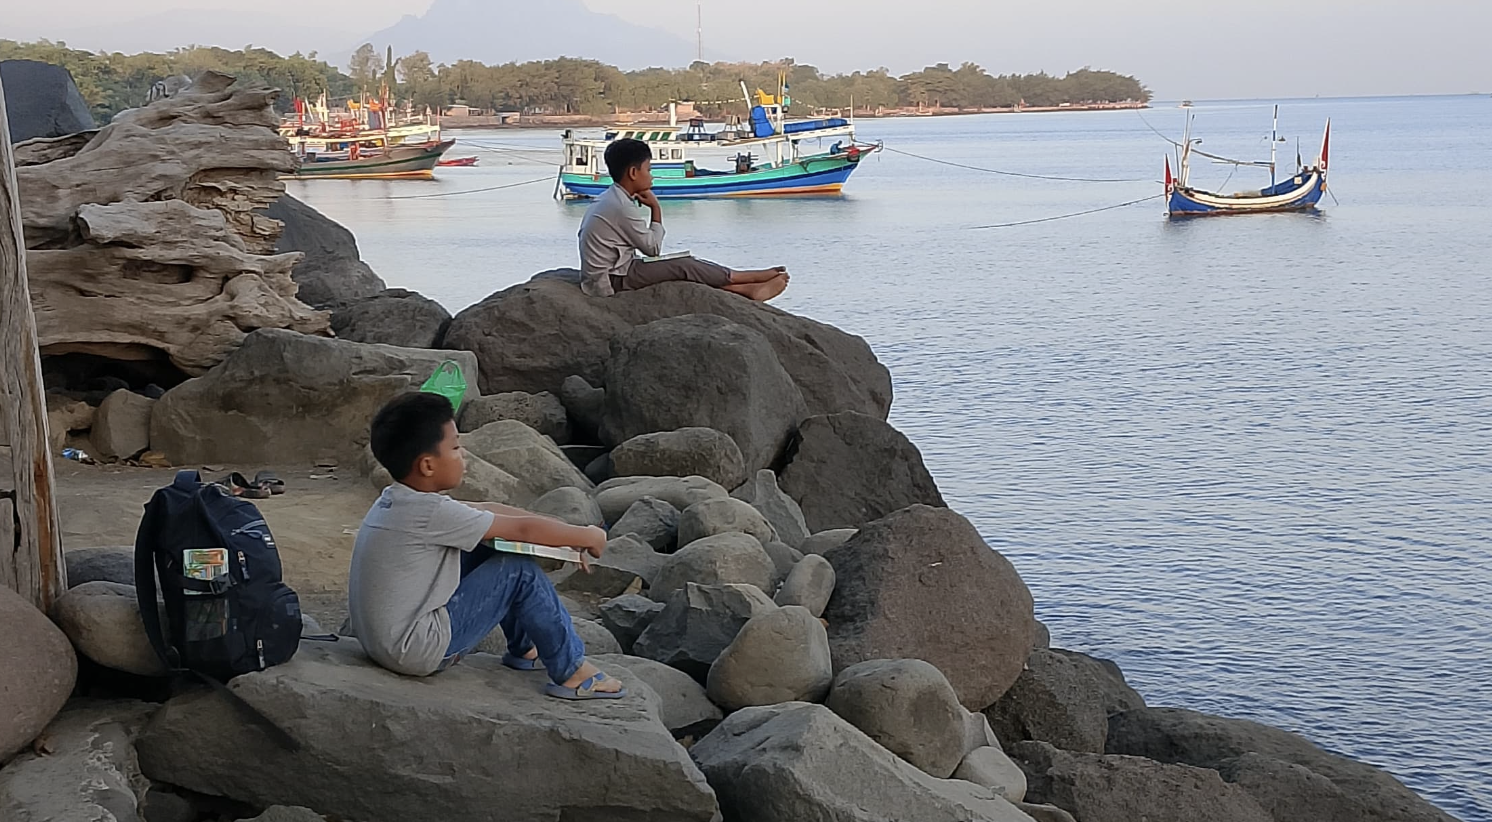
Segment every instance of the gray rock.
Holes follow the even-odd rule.
[[[630,653],[637,639],[647,627],[664,609],[665,604],[637,594],[627,594],[607,601],[599,607],[599,620],[618,640],[624,653]]]
[[[97,547],[72,549],[64,552],[69,587],[75,587],[84,583],[96,581],[105,581],[134,585],[134,547]]]
[[[1027,799],[1033,802],[1058,806],[1084,822],[1132,822],[1141,818],[1150,822],[1196,822],[1200,820],[1226,820],[1230,822],[1273,822],[1270,815],[1241,788],[1224,782],[1215,770],[1161,763],[1138,757],[1061,751],[1044,742],[1025,741],[1012,746],[1012,758],[1020,764],[1027,777]]]
[[[1430,804],[1387,773],[1372,766],[1329,753],[1299,735],[1251,721],[1222,718],[1177,708],[1145,708],[1121,712],[1109,718],[1108,753],[1147,757],[1158,761],[1221,770],[1231,767],[1232,761],[1251,753],[1304,768],[1324,778],[1358,804],[1349,803],[1339,812],[1360,814],[1357,818],[1374,822],[1454,822],[1452,817]],[[1322,791],[1300,795],[1308,781],[1300,775],[1289,776],[1296,786],[1261,791],[1253,779],[1241,779],[1240,789],[1252,785],[1257,800],[1269,804],[1287,801],[1281,796],[1296,792],[1294,802],[1309,802],[1319,809],[1333,804],[1330,792]]]
[[[1018,801],[1012,803],[1015,807],[1036,822],[1076,822],[1073,816],[1067,812],[1055,806]]]
[[[592,657],[591,661],[604,670],[622,667],[647,684],[659,698],[660,719],[676,738],[703,736],[714,728],[723,717],[722,711],[708,699],[704,688],[687,674],[665,664],[641,657],[616,654],[605,654]]]
[[[577,571],[564,578],[556,587],[564,593],[574,592],[593,595],[605,599],[617,597],[642,584],[649,584],[658,577],[668,557],[658,553],[634,535],[629,534],[608,541],[601,557],[590,561],[593,570],[589,574]]]
[[[716,792],[725,818],[739,822],[785,822],[789,820],[820,820],[838,822],[885,822],[889,820],[967,822],[1030,822],[1026,817],[992,792],[964,782],[934,779],[900,760],[823,706],[800,703],[789,703],[767,707],[749,708],[732,714],[690,750]]]
[[[576,526],[602,526],[604,522],[599,507],[589,493],[582,489],[570,486],[553,489],[535,501],[529,508],[532,512],[550,516]]]
[[[858,533],[858,529],[851,528],[833,529],[816,533],[807,537],[798,549],[804,554],[825,554],[829,551],[842,545]]]
[[[367,446],[370,419],[390,398],[421,385],[447,357],[457,361],[471,387],[467,396],[475,396],[476,360],[469,352],[433,351],[364,344],[312,336],[282,329],[260,329],[249,334],[241,345],[206,375],[185,381],[168,391],[156,404],[151,421],[151,445],[175,464],[245,463],[298,465],[325,456],[349,463],[359,463]]]
[[[610,479],[598,485],[596,497],[607,522],[615,522],[635,503],[646,497],[665,502],[681,511],[702,500],[728,498],[728,492],[721,486],[703,477],[692,476],[683,478],[663,477],[627,477]]]
[[[448,493],[454,499],[471,502],[491,502],[521,506],[523,502],[531,500],[532,489],[526,486],[511,474],[474,455],[467,454],[466,466],[461,485]],[[382,473],[387,485],[387,472]]]
[[[4,101],[7,111],[10,143],[16,143],[37,138],[56,138],[96,129],[90,110],[68,70],[61,66],[30,60],[0,60],[0,85],[4,85]]]
[[[493,295],[457,315],[447,335],[446,346],[474,351],[493,373],[484,376],[483,391],[554,391],[570,375],[579,375],[593,385],[607,384],[603,374],[613,342],[635,327],[663,318],[691,314],[714,314],[762,333],[802,393],[812,415],[854,410],[885,417],[892,403],[891,377],[863,339],[818,322],[739,299],[738,295],[685,283],[668,283],[602,300],[586,297],[572,283],[546,279],[530,281]],[[669,430],[683,426],[672,425],[653,430]]]
[[[618,654],[623,653],[620,644],[614,635],[600,623],[585,619],[572,619],[577,635],[584,641],[587,657],[602,654]]]
[[[610,453],[608,452],[595,458],[582,469],[585,476],[593,482],[599,484],[613,478]]]
[[[721,498],[700,501],[683,509],[679,523],[678,541],[681,546],[685,546],[697,540],[722,534],[735,533],[744,533],[756,538],[760,544],[775,540],[775,534],[771,526],[759,512],[748,504],[736,499]]]
[[[1303,766],[1285,762],[1255,753],[1248,753],[1240,757],[1220,762],[1217,768],[1224,781],[1237,785],[1249,793],[1276,821],[1307,820],[1314,822],[1359,822],[1378,818],[1365,806],[1328,779]]]
[[[0,584],[0,625],[6,626],[0,633],[0,695],[4,695],[6,709],[0,712],[0,763],[6,762],[14,754],[37,737],[63,706],[73,689],[77,672],[77,660],[68,638],[46,616],[8,587]]]
[[[293,806],[275,805],[267,809],[259,815],[239,822],[325,822],[325,817],[306,808]]]
[[[570,442],[572,435],[568,415],[564,406],[554,394],[547,392],[532,394],[521,392],[507,392],[501,394],[482,396],[462,405],[459,428],[463,432],[474,431],[490,423],[506,419],[519,421],[562,446]]]
[[[1039,649],[1030,654],[1025,668],[1011,687],[996,703],[985,710],[996,733],[1006,741],[1033,740],[1048,742],[1064,750],[1104,753],[1110,713],[1144,707],[1144,700],[1097,661],[1081,654]]]
[[[667,558],[651,584],[648,595],[655,600],[665,601],[688,582],[710,585],[733,583],[748,584],[764,591],[771,585],[775,574],[775,566],[759,542],[745,534],[725,533],[692,541]]]
[[[561,450],[571,461],[575,465],[583,470],[598,458],[609,455],[609,450],[606,446],[596,445],[576,444],[572,443],[560,445]],[[610,479],[609,475],[601,480]]]
[[[470,453],[481,458],[518,479],[520,487],[530,503],[558,487],[573,487],[588,491],[595,487],[568,459],[553,441],[517,420],[499,420],[460,436],[462,445]]]
[[[94,418],[89,438],[96,456],[108,460],[123,460],[130,459],[146,451],[150,445],[150,422],[152,410],[157,401],[121,388],[110,394],[99,406]]]
[[[198,808],[191,799],[164,787],[164,783],[151,783],[139,804],[139,812],[145,822],[197,822],[201,814]]]
[[[777,539],[798,550],[809,535],[802,510],[796,501],[778,487],[776,474],[767,468],[756,472],[753,478],[735,488],[731,493],[732,497],[747,503],[760,512],[776,533]]]
[[[947,509],[917,505],[863,527],[855,537],[825,555],[836,572],[836,588],[825,612],[836,666],[848,666],[864,660],[914,657],[928,660],[947,676],[966,708],[980,710],[995,702],[1021,674],[1031,645],[1032,596],[1009,561],[987,545],[967,520]]]
[[[835,678],[825,703],[829,708],[885,748],[931,776],[949,778],[964,756],[963,747],[965,732],[964,712],[951,685],[937,668],[920,659],[882,659],[863,662],[846,668]]]
[[[1048,627],[1045,623],[1039,620],[1035,620],[1034,623],[1035,630],[1033,634],[1033,650],[1046,650],[1050,649],[1050,633]]]
[[[275,247],[277,253],[300,252],[304,255],[291,272],[299,288],[297,299],[318,309],[333,309],[358,299],[374,296],[387,289],[386,283],[361,260],[355,239],[349,230],[286,193],[264,211],[267,216],[284,224]],[[468,379],[475,389],[476,381],[471,379],[476,372],[468,372]]]
[[[852,411],[804,420],[798,429],[795,450],[780,476],[781,488],[800,503],[809,531],[816,532],[830,529],[855,528],[917,503],[944,508],[945,503],[916,446],[882,419]]]
[[[571,375],[562,379],[558,396],[574,427],[585,439],[595,440],[600,426],[605,395],[605,389],[592,386],[587,380],[577,375]]]
[[[46,399],[48,426],[50,434],[49,449],[55,455],[60,453],[69,434],[87,431],[93,423],[96,410],[87,403],[52,392],[47,392]]]
[[[796,605],[804,607],[816,618],[821,616],[835,588],[835,576],[833,566],[820,555],[808,555],[797,563],[776,594],[774,601],[780,606]]]
[[[964,743],[962,749],[964,756],[981,747],[995,747],[1003,750],[1003,746],[991,727],[987,718],[983,713],[965,711],[964,717],[965,725]]]
[[[607,388],[600,431],[601,440],[616,447],[637,435],[705,425],[727,434],[739,448],[748,471],[771,466],[782,453],[796,424],[809,414],[800,391],[780,362],[770,343],[760,333],[715,315],[696,314],[658,320],[625,333],[613,342],[603,381]]]
[[[978,748],[966,755],[953,772],[952,777],[989,788],[1011,802],[1018,802],[1024,799],[1027,785],[1024,772],[998,747],[987,746]]]
[[[610,529],[609,536],[615,537],[633,533],[661,553],[671,553],[676,550],[679,510],[667,502],[649,497],[644,497],[631,504]]]
[[[819,702],[827,694],[834,678],[826,630],[820,621],[806,609],[798,606],[785,606],[751,618],[712,665],[707,676],[707,692],[712,702],[728,710],[790,702]]]
[[[745,475],[744,459],[734,441],[727,435],[711,428],[691,427],[672,431],[640,434],[616,446],[611,452],[613,471],[616,476],[703,476],[725,487],[733,487],[741,482]]]
[[[264,807],[273,804],[293,805],[364,822],[470,818],[473,808],[501,809],[513,819],[654,818],[708,822],[717,809],[705,780],[642,697],[602,702],[565,702],[542,695],[542,676],[505,669],[496,657],[476,653],[432,678],[403,677],[381,669],[351,643],[305,642],[290,663],[235,678],[231,688],[301,743],[300,751],[284,751],[253,725],[242,721],[233,706],[211,692],[197,691],[173,698],[154,717],[138,743],[141,767],[147,776]],[[609,672],[630,689],[647,687],[622,668]],[[607,779],[596,779],[596,762],[606,762]],[[430,763],[440,763],[442,778],[431,779]]]
[[[47,726],[41,737],[44,754],[32,751],[20,754],[0,771],[0,818],[17,822],[138,822],[137,796],[144,791],[145,781],[135,761],[133,743],[138,731],[157,706],[139,701],[84,700],[73,701]]]
[[[763,590],[775,592],[792,571],[796,564],[803,559],[804,555],[784,543],[773,540],[762,544],[764,549],[772,560],[775,567],[772,586]]]
[[[95,581],[71,588],[54,602],[51,609],[51,617],[83,655],[105,667],[138,675],[159,677],[167,675],[168,671],[153,649],[145,632],[138,605],[135,586],[103,581]]]
[[[451,318],[449,312],[437,302],[415,292],[399,288],[391,288],[374,295],[347,302],[333,312],[330,319],[331,328],[338,338],[355,342],[381,344],[411,348],[438,349]]]
[[[663,610],[644,631],[633,646],[635,655],[661,662],[680,669],[702,683],[706,678],[710,667],[750,619],[757,614],[774,610],[777,606],[755,586],[742,584],[702,585],[691,582],[670,596]]]

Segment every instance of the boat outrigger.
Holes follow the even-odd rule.
[[[600,195],[613,183],[604,166],[604,150],[614,140],[628,138],[645,141],[653,151],[654,194],[660,198],[681,198],[837,194],[864,158],[881,146],[855,141],[853,120],[834,118],[788,122],[785,112],[791,101],[784,82],[776,96],[758,90],[754,106],[744,83],[741,88],[750,109],[749,123],[731,122],[719,131],[710,131],[702,118],[691,118],[685,127],[678,124],[676,104],[670,104],[670,126],[630,127],[610,130],[601,138],[585,138],[566,130],[563,141],[564,158],[557,187],[568,198],[592,198]],[[735,155],[722,158],[733,166],[728,170],[710,170],[696,164],[697,154],[735,150]],[[807,140],[833,140],[826,150],[807,153],[800,144]]]
[[[1191,116],[1189,112],[1184,140],[1180,146],[1178,160],[1179,176],[1173,178],[1169,156],[1165,164],[1165,189],[1168,200],[1168,216],[1172,218],[1199,216],[1302,211],[1314,210],[1326,190],[1331,121],[1327,122],[1319,157],[1314,165],[1303,165],[1297,148],[1296,172],[1282,181],[1277,176],[1276,150],[1281,139],[1278,135],[1278,105],[1275,110],[1275,128],[1271,136],[1271,156],[1269,162],[1236,160],[1202,152],[1194,147],[1202,141],[1191,139]],[[1272,183],[1267,188],[1230,194],[1222,194],[1200,190],[1189,186],[1190,162],[1193,154],[1224,164],[1269,168]]]

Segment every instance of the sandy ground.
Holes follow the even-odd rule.
[[[300,594],[303,611],[312,615],[329,631],[335,631],[345,617],[346,578],[354,539],[359,524],[378,493],[367,479],[346,468],[330,470],[304,466],[269,466],[286,484],[286,494],[252,501],[264,515],[279,546],[286,582]],[[172,482],[176,469],[151,469],[112,465],[89,466],[57,459],[54,464],[65,550],[109,546],[133,546],[143,508],[156,489]],[[212,480],[236,469],[250,478],[265,466],[213,466],[202,474]]]

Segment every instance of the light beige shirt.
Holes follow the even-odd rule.
[[[637,254],[656,256],[660,254],[665,234],[664,225],[651,221],[651,210],[640,205],[620,187],[613,185],[589,207],[581,223],[579,238],[583,292],[592,296],[611,296],[614,292],[610,279],[612,275],[626,277]]]

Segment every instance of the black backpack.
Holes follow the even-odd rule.
[[[165,665],[175,673],[189,672],[219,684],[239,674],[262,670],[288,661],[297,651],[303,629],[298,595],[284,583],[278,550],[264,518],[252,503],[233,496],[222,486],[203,483],[197,471],[180,471],[171,485],[157,490],[145,509],[135,544],[135,576],[139,607],[147,636]],[[157,605],[157,574],[167,622],[162,627]]]

